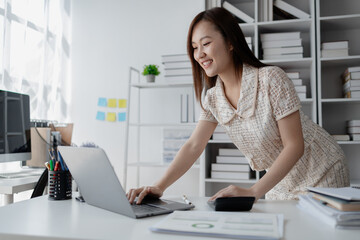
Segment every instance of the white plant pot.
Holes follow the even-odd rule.
[[[146,78],[147,82],[155,82],[155,75],[151,74],[147,75],[146,74]]]

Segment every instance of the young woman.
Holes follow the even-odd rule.
[[[243,188],[232,185],[217,192],[210,200],[220,197],[241,196],[254,196],[258,199],[266,194],[266,199],[296,199],[299,194],[305,194],[307,186],[318,187],[340,187],[349,186],[349,175],[344,154],[342,150],[333,138],[322,128],[310,120],[301,110],[301,105],[293,84],[284,71],[274,66],[268,66],[260,62],[249,49],[239,25],[231,14],[223,8],[214,8],[198,14],[191,23],[189,30],[187,43],[188,53],[192,63],[195,90],[196,96],[202,107],[199,121],[191,136],[178,153],[162,178],[153,186],[148,186],[130,190],[127,194],[130,203],[138,196],[137,204],[141,202],[147,194],[160,197],[166,189],[186,172],[201,154],[217,125],[223,126],[233,142],[247,158],[252,169],[258,171],[266,169],[267,173],[255,184],[250,188]],[[202,103],[201,94],[204,88],[208,89]]]

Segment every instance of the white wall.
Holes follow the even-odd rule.
[[[127,98],[128,76],[128,70],[131,65],[141,71],[143,65],[151,63],[159,65],[162,72],[161,55],[166,54],[186,53],[186,39],[188,27],[194,16],[199,12],[204,10],[205,5],[203,0],[115,0],[73,0],[72,5],[72,46],[71,50],[72,84],[72,119],[75,124],[73,136],[73,142],[79,145],[86,141],[91,141],[105,149],[120,179],[122,179],[125,125],[124,123],[118,123],[101,122],[96,120],[97,102],[98,97]],[[165,192],[169,194],[177,192],[186,193],[190,195],[198,193],[198,170],[194,169],[187,174],[180,184],[175,185],[175,189]],[[142,173],[142,178],[146,179],[145,184],[152,184],[159,176],[158,172],[164,172],[160,168],[154,175],[154,169],[149,169]],[[193,186],[190,190],[184,190],[188,186]],[[162,139],[154,139],[157,144]],[[130,182],[130,186],[134,186],[134,182]],[[153,99],[159,95],[152,95]],[[174,114],[179,113],[176,108]]]

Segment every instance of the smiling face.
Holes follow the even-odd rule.
[[[221,33],[217,31],[214,25],[208,21],[202,20],[194,26],[192,37],[193,57],[200,65],[204,70],[207,76],[211,77],[222,74],[233,69],[232,55],[231,50],[233,49],[231,45],[227,43]]]

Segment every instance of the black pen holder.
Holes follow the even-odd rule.
[[[49,182],[48,186],[49,190],[49,199],[52,200],[62,200],[71,199],[72,197],[72,177],[69,171],[49,171]]]

